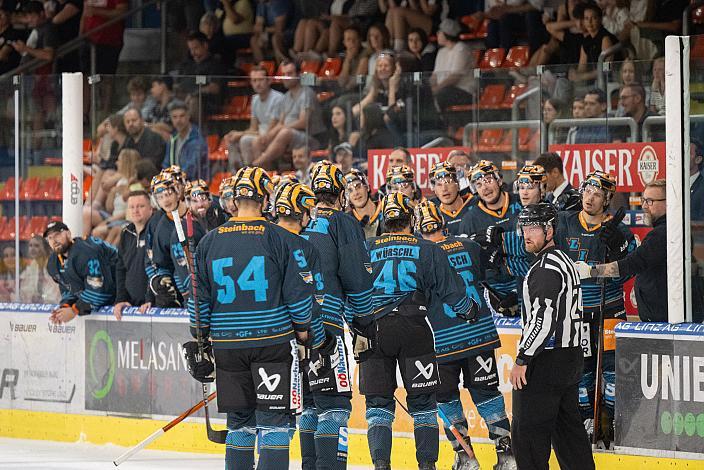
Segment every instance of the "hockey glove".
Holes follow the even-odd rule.
[[[318,376],[336,367],[340,361],[340,355],[336,336],[326,332],[326,339],[322,346],[313,354],[313,358],[310,363],[310,369]]]
[[[507,294],[502,294],[498,291],[490,286],[488,283],[482,282],[481,285],[487,289],[491,306],[495,311],[503,316],[510,317],[516,317],[519,313],[518,298],[515,292],[510,292]]]
[[[458,318],[463,320],[468,323],[474,323],[478,318],[479,310],[479,306],[475,300],[471,297],[467,300],[469,300],[469,309],[465,312],[457,312],[456,315]]]
[[[178,293],[171,277],[164,275],[159,275],[151,278],[149,282],[149,286],[155,297],[155,306],[161,308],[166,308],[181,307]]]
[[[201,356],[197,341],[191,341],[183,344],[183,352],[187,365],[188,372],[192,375],[193,378],[202,383],[210,383],[214,381],[214,364],[212,354],[212,347],[210,342],[205,340],[203,344],[203,353]]]
[[[91,313],[92,309],[91,305],[85,301],[79,298],[75,303],[73,306],[79,316],[87,315]]]
[[[490,226],[484,231],[473,235],[469,238],[471,239],[479,244],[484,248],[496,248],[500,247],[503,242],[503,237],[504,229],[499,226]]]
[[[310,360],[311,356],[310,354],[311,350],[310,346],[313,340],[313,336],[310,331],[308,331],[307,340],[303,341],[297,337],[296,338],[297,351],[299,360],[300,361]]]
[[[353,344],[353,353],[355,361],[359,363],[363,362],[369,358],[374,352],[374,342],[371,337],[374,335],[374,323],[367,326],[363,326],[353,321],[352,324],[352,332],[353,336],[352,340]]]
[[[628,242],[625,237],[625,236],[618,226],[623,219],[624,215],[623,209],[619,209],[612,219],[606,222],[599,233],[600,240],[607,246],[608,252],[608,257],[609,261],[617,261],[625,257],[628,251]]]
[[[591,278],[591,271],[592,267],[586,263],[582,261],[578,261],[574,263],[578,273],[580,277],[580,279],[586,279]]]

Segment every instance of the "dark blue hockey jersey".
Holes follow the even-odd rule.
[[[315,218],[301,235],[314,245],[320,253],[323,276],[325,284],[325,291],[321,304],[319,298],[314,307],[329,331],[337,336],[343,334],[344,322],[351,323],[353,315],[368,316],[372,313],[372,287],[371,266],[366,248],[364,233],[359,223],[349,214],[334,209],[317,208]]]
[[[607,247],[599,238],[601,224],[589,227],[583,216],[581,211],[577,212],[560,212],[556,238],[556,244],[574,261],[583,261],[593,266],[604,263],[607,252]],[[605,293],[605,301],[606,309],[610,314],[624,311],[623,284],[628,280],[628,276],[618,278],[606,278]],[[582,289],[583,311],[587,313],[592,313],[600,308],[601,298],[601,284],[597,278],[581,280]],[[629,253],[635,250],[636,244],[634,234],[621,222],[619,228],[627,240]]]
[[[178,234],[176,230],[171,233],[170,244],[170,250],[171,260],[173,267],[173,277],[176,287],[184,298],[188,298],[190,294],[191,284],[191,279],[185,252],[184,248],[178,239]],[[196,247],[206,232],[197,218],[193,217],[193,233],[194,242]],[[183,226],[184,232],[186,231],[186,216],[181,218]]]
[[[442,214],[445,222],[445,228],[448,234],[448,235],[455,236],[460,234],[462,219],[472,205],[476,205],[477,198],[470,194],[465,199],[463,205],[458,211],[454,212],[449,211],[443,208],[438,198],[432,199]]]
[[[464,284],[458,275],[450,266],[447,255],[438,245],[411,235],[401,234],[384,234],[369,241],[369,247],[374,279],[374,315],[357,316],[357,321],[363,325],[368,325],[375,319],[381,318],[405,302],[413,304],[427,306],[433,298],[450,306],[453,313],[467,311],[469,304]],[[415,301],[414,294],[420,294],[421,300]]]
[[[164,213],[152,233],[152,261],[156,269],[156,275],[163,275],[174,276],[174,264],[172,259],[171,246],[172,235],[176,232],[174,222],[170,214]]]
[[[154,262],[153,256],[154,236],[157,227],[165,215],[164,210],[156,210],[145,226],[145,270],[147,279],[150,279],[157,275],[157,267]]]
[[[460,277],[464,285],[467,297],[472,298],[480,307],[479,319],[471,324],[457,318],[451,307],[439,300],[435,294],[431,299],[428,316],[434,331],[436,355],[439,363],[452,361],[488,350],[494,349],[500,346],[500,340],[491,313],[479,292],[481,288],[479,283],[484,277],[484,271],[480,258],[480,245],[466,238],[449,237],[437,244],[446,254],[452,267]]]
[[[59,285],[61,294],[61,304],[73,305],[79,299],[91,305],[93,309],[114,303],[116,292],[116,270],[118,254],[115,247],[96,237],[91,237],[84,239],[75,237],[66,257],[52,253],[48,259],[47,270],[52,279]]]
[[[312,272],[303,251],[291,245],[292,238],[287,230],[267,222],[263,217],[253,218],[232,217],[229,221],[205,235],[196,250],[197,293],[201,326],[206,328],[203,333],[209,334],[215,348],[238,348],[261,347],[288,342],[294,338],[294,331],[307,331],[310,327],[313,290],[302,288],[301,278],[305,280]],[[195,302],[188,302],[192,332],[195,336]]]
[[[520,202],[517,195],[502,192],[504,203],[500,210],[496,211],[486,208],[483,202],[480,201],[475,205],[470,206],[464,216],[460,225],[459,234],[470,235],[483,232],[490,226],[500,226],[505,229],[505,233],[515,232],[518,215],[522,209]],[[516,279],[508,270],[503,267],[499,270],[487,270],[487,282],[494,288],[503,293],[507,293],[516,289]],[[512,262],[507,260],[507,267]]]

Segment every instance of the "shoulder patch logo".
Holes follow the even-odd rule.
[[[299,272],[299,274],[305,283],[310,284],[314,283],[313,282],[313,277],[311,272]]]
[[[364,263],[364,266],[368,273],[371,274],[372,274],[373,270],[371,263]]]

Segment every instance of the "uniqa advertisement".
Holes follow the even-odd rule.
[[[678,453],[704,453],[704,324],[637,323],[623,322],[616,327],[617,344],[616,355],[616,446],[634,449],[638,452],[644,449],[670,451]]]

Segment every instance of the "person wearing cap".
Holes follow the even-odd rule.
[[[149,194],[142,190],[130,192],[127,197],[127,219],[130,223],[123,227],[117,245],[118,256],[116,270],[116,286],[117,291],[113,313],[117,319],[121,319],[123,309],[132,306],[140,306],[140,312],[144,314],[154,301],[153,294],[148,287],[148,279],[145,271],[147,224],[152,217],[153,211]]]
[[[56,27],[52,22],[47,20],[43,5],[40,1],[32,0],[23,5],[22,10],[27,25],[31,30],[30,34],[26,41],[15,39],[11,45],[22,57],[20,63],[23,64],[35,59],[39,59],[45,61],[53,61],[55,50],[59,45],[59,39]]]
[[[431,298],[447,305],[449,315],[473,322],[478,314],[476,303],[468,298],[463,282],[451,267],[446,255],[438,245],[413,235],[413,203],[402,192],[385,195],[381,203],[385,227],[385,233],[368,241],[374,290],[374,308],[368,314],[354,313],[352,324],[355,355],[360,363],[359,390],[365,397],[368,428],[367,436],[372,460],[377,470],[391,469],[392,426],[395,414],[396,369],[398,365],[407,395],[407,409],[413,419],[417,461],[421,470],[434,470],[438,457],[439,439],[436,393],[440,381],[436,359],[433,333],[426,316]]]
[[[450,264],[463,281],[467,296],[476,302],[479,312],[477,320],[469,324],[448,314],[443,302],[431,301],[428,315],[435,337],[435,348],[439,369],[440,383],[437,396],[438,406],[449,420],[445,425],[445,432],[456,454],[453,468],[459,470],[479,469],[479,463],[474,455],[468,455],[448,428],[448,424],[454,425],[465,438],[466,443],[471,447],[468,425],[460,399],[460,373],[462,373],[464,385],[487,426],[490,438],[495,444],[498,462],[494,469],[499,470],[515,469],[516,465],[511,449],[510,424],[506,414],[503,396],[499,390],[499,381],[494,350],[500,346],[500,340],[490,311],[479,293],[480,282],[485,276],[485,263],[482,259],[481,248],[476,242],[464,237],[448,236],[443,215],[433,201],[422,201],[415,209],[415,229],[424,239],[437,243],[447,256]]]
[[[380,206],[372,196],[368,181],[365,173],[359,170],[353,169],[345,175],[345,193],[347,200],[348,211],[355,217],[362,227],[367,239],[380,235],[383,227]]]
[[[442,215],[445,222],[445,230],[452,235],[457,235],[459,232],[460,224],[465,213],[475,199],[471,193],[468,193],[467,197],[462,197],[460,191],[460,185],[457,176],[457,172],[454,166],[449,161],[436,163],[431,169],[429,173],[430,186],[436,197],[437,202],[433,201],[437,206]]]
[[[431,89],[441,113],[445,112],[449,107],[455,105],[473,103],[476,84],[475,86],[472,70],[476,65],[473,59],[473,55],[467,44],[459,40],[461,29],[459,22],[454,19],[446,18],[439,24],[438,35],[438,43],[441,47],[437,55],[433,72],[430,78]]]
[[[186,204],[193,215],[206,232],[211,230],[223,224],[227,218],[222,209],[217,198],[213,198],[210,192],[210,189],[206,181],[200,179],[191,181],[186,184],[185,191],[185,196]]]
[[[613,441],[613,420],[615,405],[615,346],[614,329],[618,323],[626,320],[623,285],[631,275],[607,278],[603,284],[595,279],[586,279],[582,281],[583,336],[585,355],[583,376],[580,385],[580,409],[585,427],[590,435],[597,433],[598,445],[608,448]],[[560,212],[555,243],[575,262],[584,262],[592,266],[621,260],[636,249],[635,237],[629,228],[618,218],[606,213],[618,186],[615,177],[602,171],[594,171],[581,183],[582,211]],[[598,407],[606,412],[607,419],[600,420],[601,429],[594,429],[594,403],[597,360],[599,344],[602,340],[604,345],[602,373],[604,388],[603,401]],[[604,335],[598,335],[603,326]]]
[[[304,345],[315,332],[311,333],[314,275],[297,238],[284,229],[268,222],[262,216],[273,188],[269,174],[259,167],[243,167],[234,176],[233,189],[238,215],[204,236],[195,252],[195,265],[197,284],[192,302],[188,302],[192,337],[202,334],[208,354],[200,358],[197,342],[193,341],[183,345],[191,376],[202,383],[213,382],[212,371],[218,391],[217,401],[219,412],[227,413],[226,468],[253,469],[256,446],[259,457],[257,468],[264,470],[277,470],[289,467],[289,432],[296,411],[301,405],[301,386],[297,340]]]
[[[322,262],[322,273],[325,284],[324,297],[314,305],[314,310],[320,313],[328,336],[334,337],[339,351],[344,351],[344,328],[353,315],[369,316],[372,310],[372,282],[370,260],[366,249],[364,232],[355,218],[343,211],[345,199],[345,183],[343,175],[339,168],[328,162],[316,164],[312,173],[311,186],[316,198],[316,216],[301,235],[310,241],[319,250]],[[346,434],[348,422],[352,407],[351,403],[352,393],[348,383],[341,381],[339,376],[333,376],[326,381],[322,375],[314,379],[311,375],[310,390],[314,396],[315,409],[304,406],[305,419],[302,423],[309,438],[315,432],[315,444],[310,448],[311,441],[302,442],[307,458],[317,455],[318,468],[345,468],[347,459],[346,450],[338,454],[338,441]],[[341,354],[337,370],[348,378],[351,371],[346,354]]]
[[[354,159],[354,155],[353,148],[351,144],[347,142],[344,142],[334,147],[333,151],[334,155],[334,160],[336,164],[344,174],[348,173],[352,170]]]
[[[510,372],[510,381],[513,388],[512,401],[512,441],[515,458],[519,469],[548,469],[552,443],[560,468],[580,470],[591,470],[595,467],[588,438],[578,410],[578,386],[583,366],[581,307],[581,285],[576,266],[567,254],[555,245],[558,213],[553,204],[542,202],[524,207],[518,217],[517,227],[521,231],[526,250],[538,258],[528,272],[524,282],[525,309],[522,315],[522,332],[515,363]]]
[[[68,226],[62,222],[50,222],[43,234],[52,251],[47,264],[48,275],[59,285],[61,296],[60,306],[52,311],[50,318],[51,323],[66,323],[77,317],[90,314],[92,310],[114,303],[116,290],[116,277],[117,251],[114,247],[95,237],[81,238],[73,238]]]

